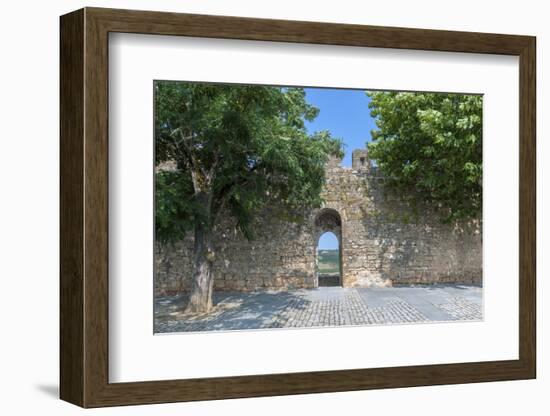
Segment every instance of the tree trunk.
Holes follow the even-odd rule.
[[[184,312],[193,313],[207,313],[213,308],[213,284],[214,280],[213,271],[214,252],[212,240],[212,231],[206,229],[201,225],[197,224],[195,227],[194,250],[194,257],[192,281],[192,287],[188,304]]]

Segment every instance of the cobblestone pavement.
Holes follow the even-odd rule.
[[[304,289],[292,291],[267,291],[246,293],[234,292],[226,292],[216,293],[214,298],[215,308],[211,313],[202,315],[190,315],[182,313],[187,299],[185,295],[160,297],[155,300],[155,333],[242,330],[276,328],[296,328],[350,325],[375,325],[482,320],[482,288],[477,286],[453,285],[431,285],[384,288],[357,288],[323,287],[315,289]]]

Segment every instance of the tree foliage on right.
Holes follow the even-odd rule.
[[[442,220],[447,221],[481,218],[482,196],[482,96],[477,95],[434,93],[386,92],[366,92],[370,99],[369,107],[378,129],[371,132],[373,141],[368,144],[369,154],[387,179],[387,184],[391,190],[403,195],[412,195],[421,200],[441,208]]]

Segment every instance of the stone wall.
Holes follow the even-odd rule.
[[[304,215],[306,220],[300,223],[289,223],[277,218],[269,209],[262,215],[256,228],[256,238],[250,242],[243,239],[228,220],[216,243],[215,290],[241,290],[308,288],[317,287],[316,256],[318,239],[326,231],[333,231],[340,241],[341,271],[341,283],[345,287],[383,286],[424,283],[482,283],[482,239],[479,221],[460,224],[443,224],[428,206],[406,204],[401,198],[384,192],[384,180],[371,165],[366,150],[355,150],[353,154],[352,168],[341,167],[339,160],[333,159],[327,164],[325,189],[323,193],[325,204],[321,209],[314,209]],[[155,294],[176,293],[190,289],[191,264],[193,240],[189,235],[185,240],[172,245],[157,244],[155,248]]]

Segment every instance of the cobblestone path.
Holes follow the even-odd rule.
[[[216,306],[212,313],[201,315],[190,315],[182,313],[186,300],[186,296],[169,296],[157,298],[155,302],[155,333],[242,330],[276,328],[297,328],[351,325],[375,325],[482,320],[482,288],[475,286],[453,285],[431,285],[384,288],[353,288],[327,287],[289,291],[267,291],[247,293],[229,292],[216,293],[214,301]]]

